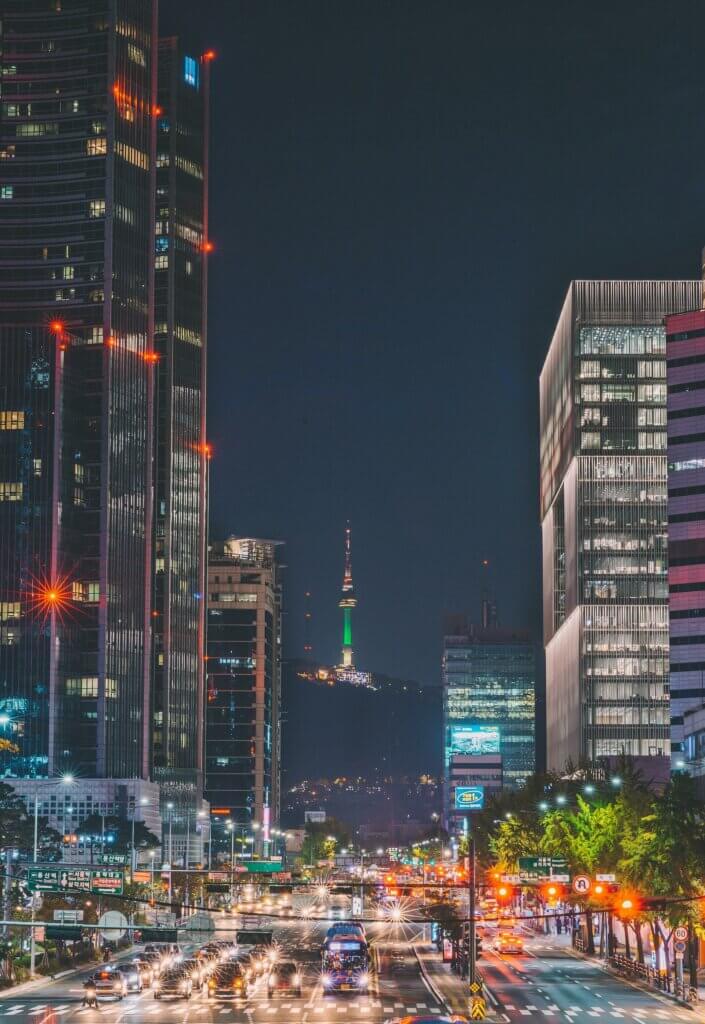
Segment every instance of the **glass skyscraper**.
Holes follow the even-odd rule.
[[[156,176],[156,210],[154,248],[156,291],[155,322],[156,381],[155,398],[155,475],[152,734],[153,776],[168,799],[194,808],[203,793],[204,622],[207,443],[205,437],[208,131],[210,54],[195,58],[174,37],[159,40]]]
[[[276,558],[277,541],[232,537],[210,547],[208,567],[206,744],[206,797],[211,805],[213,844],[229,848],[229,835],[225,828],[228,818],[237,827],[257,826],[257,851],[265,854],[269,848],[269,829],[278,823],[280,801],[281,571]]]
[[[442,674],[443,688],[446,820],[452,820],[454,809],[451,790],[465,772],[467,784],[482,784],[491,788],[518,788],[535,770],[535,720],[538,648],[527,632],[495,627],[486,628],[467,625],[461,629],[455,624],[455,632],[444,637]],[[481,779],[476,768],[481,767],[484,775]]]
[[[0,280],[0,711],[9,715],[11,734],[21,752],[4,770],[16,774],[50,774],[64,767],[84,776],[147,776],[149,767],[152,426],[154,367],[151,357],[153,318],[154,157],[156,96],[156,6],[147,0],[89,0],[81,4],[40,0],[4,0],[2,27],[2,103],[0,117],[0,235],[4,254]]]
[[[546,654],[547,767],[561,772],[569,760],[575,763],[622,755],[664,759],[670,751],[668,642],[666,396],[666,315],[700,305],[701,283],[696,281],[578,281],[571,283],[540,378],[541,511],[543,544],[543,611]]]

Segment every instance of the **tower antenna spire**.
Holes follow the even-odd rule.
[[[338,605],[343,611],[343,635],[341,667],[354,669],[354,659],[352,643],[352,611],[357,605],[354,589],[352,570],[351,537],[351,528],[349,520],[345,529],[344,552],[344,568],[341,598]]]

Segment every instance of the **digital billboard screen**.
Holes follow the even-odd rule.
[[[472,724],[450,726],[450,754],[477,755],[500,754],[500,729],[496,726]]]
[[[478,811],[484,808],[484,786],[456,786],[455,791],[455,809],[459,811]]]

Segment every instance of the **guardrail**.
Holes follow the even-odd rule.
[[[687,1003],[694,1003],[698,1001],[697,990],[669,974],[660,972],[649,966],[638,962],[621,954],[614,954],[608,958],[608,963],[613,969],[627,977],[634,977],[661,991],[674,995],[678,999]]]

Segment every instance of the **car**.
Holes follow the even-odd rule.
[[[152,962],[143,957],[138,956],[131,959],[128,963],[135,966],[139,973],[143,987],[150,987],[152,983],[155,973],[154,967]]]
[[[179,963],[179,967],[190,976],[194,991],[200,991],[210,972],[210,966],[195,957],[185,959]]]
[[[272,966],[267,978],[267,994],[270,999],[276,994],[283,992],[289,993],[301,998],[302,992],[302,976],[298,964],[291,960],[283,960]]]
[[[269,953],[269,947],[262,945],[258,945],[253,948],[250,955],[251,963],[257,977],[268,972],[271,966],[271,961]]]
[[[124,978],[127,992],[134,992],[141,993],[143,989],[143,984],[139,967],[132,961],[122,962],[115,968]]]
[[[179,965],[165,970],[154,985],[154,998],[159,999],[170,996],[181,998],[190,999],[193,991],[193,983],[189,973]]]
[[[495,938],[493,947],[496,952],[501,953],[517,953],[519,954],[524,952],[524,940],[522,936],[514,933],[510,933],[500,932]]]
[[[121,971],[114,967],[107,967],[98,971],[93,975],[92,979],[95,985],[96,993],[96,997],[105,996],[111,996],[121,1001],[128,992],[126,981]]]
[[[207,998],[212,999],[242,999],[247,998],[249,986],[247,977],[240,963],[236,961],[218,965],[209,978],[207,984]]]
[[[164,959],[158,952],[144,952],[139,955],[141,960],[142,960],[149,965],[152,971],[153,980],[160,974],[165,967]]]

